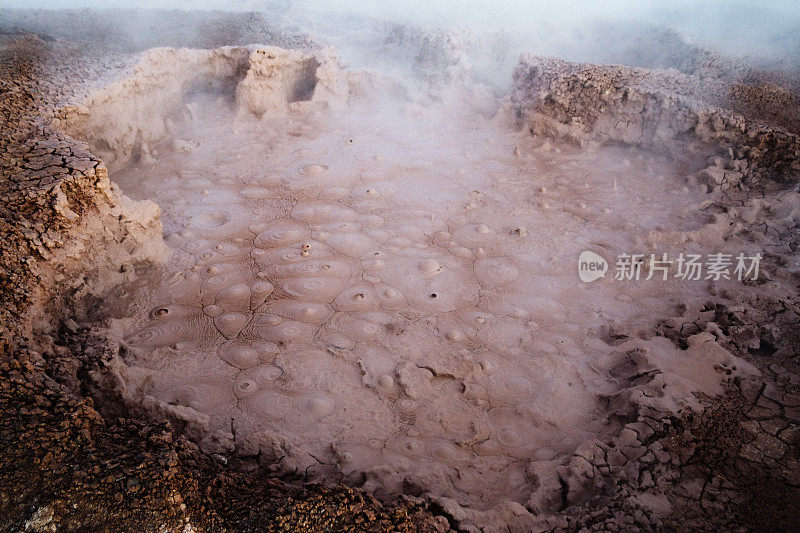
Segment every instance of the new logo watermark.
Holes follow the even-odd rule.
[[[584,282],[591,282],[604,277],[608,269],[608,262],[601,256],[591,251],[584,251],[579,255],[578,270],[579,279]]]
[[[670,258],[667,253],[655,254],[624,254],[616,256],[615,269],[613,279],[620,281],[633,281],[659,279],[665,281],[670,278],[694,281],[707,280],[715,281],[735,279],[739,281],[757,280],[762,256],[759,252],[751,255],[743,253],[735,254],[716,253],[704,255],[689,253],[679,253],[676,257]],[[610,265],[603,257],[593,251],[583,251],[578,258],[578,273],[581,281],[589,283],[605,277]]]

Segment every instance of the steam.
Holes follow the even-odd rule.
[[[341,29],[358,29],[359,22],[352,17],[382,19],[425,28],[465,26],[488,31],[501,30],[522,38],[537,36],[535,52],[564,57],[564,50],[575,59],[592,60],[601,49],[594,44],[593,32],[596,25],[614,22],[655,24],[675,30],[694,42],[729,55],[744,56],[763,62],[793,60],[800,55],[800,13],[794,0],[774,0],[768,3],[751,0],[713,0],[702,2],[679,0],[670,2],[623,0],[610,1],[590,0],[567,0],[556,3],[539,0],[365,0],[357,3],[332,0],[229,0],[218,2],[207,0],[180,0],[170,4],[171,9],[206,10],[260,11],[280,16],[286,22],[299,28],[315,28],[314,21],[324,20],[335,23]],[[109,3],[99,0],[8,0],[4,3],[7,8],[44,8],[48,9],[107,8]],[[114,7],[142,9],[161,9],[165,4],[156,0],[143,0],[138,2],[118,3]],[[625,40],[625,29],[617,39]]]
[[[180,0],[169,5],[175,9],[258,11],[281,15],[284,20],[301,28],[313,26],[310,22],[316,20],[335,20],[337,24],[354,24],[353,16],[388,20],[427,28],[463,26],[485,30],[500,30],[523,37],[534,35],[540,36],[537,53],[564,56],[558,49],[572,51],[575,59],[592,60],[592,29],[597,24],[623,21],[656,24],[676,30],[698,44],[715,49],[728,55],[745,56],[761,61],[791,60],[800,56],[800,11],[793,0],[777,0],[767,3],[750,0],[712,0],[705,2],[682,0],[670,2],[619,0],[610,2],[597,0],[568,0],[556,3],[539,0],[434,0],[366,0],[359,2],[342,2],[333,0],[228,0],[221,2],[206,0]],[[44,8],[48,9],[107,8],[109,3],[99,0],[7,0],[4,5],[9,8]],[[165,4],[155,0],[144,0],[139,2],[117,3],[114,7],[138,9],[161,9]]]

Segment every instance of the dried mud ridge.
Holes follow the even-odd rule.
[[[151,204],[128,201],[109,180],[105,165],[82,144],[53,129],[48,118],[73,95],[62,92],[103,76],[104,63],[66,42],[4,32],[0,64],[2,128],[0,151],[2,210],[2,353],[0,363],[0,438],[5,452],[0,459],[0,528],[51,532],[57,529],[230,530],[423,530],[470,529],[470,517],[443,499],[432,505],[410,497],[389,507],[353,489],[302,486],[240,468],[236,458],[204,453],[166,423],[144,419],[102,386],[108,361],[114,356],[99,329],[80,325],[73,319],[90,317],[98,292],[132,278],[164,253],[158,210]],[[777,90],[731,71],[685,83],[681,75],[526,58],[521,62],[504,112],[537,134],[588,143],[620,142],[668,152],[683,162],[687,178],[705,184],[712,195],[707,209],[726,222],[731,237],[764,246],[766,258],[762,278],[737,289],[710,287],[715,298],[699,308],[679,309],[663,321],[660,332],[682,349],[704,337],[758,367],[762,376],[732,379],[724,398],[708,399],[702,414],[677,416],[649,407],[659,395],[657,374],[635,349],[611,372],[623,386],[605,401],[623,428],[616,437],[580,448],[560,468],[556,479],[539,481],[561,486],[556,498],[527,509],[510,507],[506,520],[510,529],[523,528],[531,512],[538,513],[540,529],[651,530],[655,529],[786,528],[800,521],[800,466],[798,462],[800,387],[797,286],[797,139],[791,107],[780,112],[762,108],[760,94]],[[260,41],[287,47],[296,43],[271,30],[267,36],[247,35],[241,44]],[[637,333],[609,328],[609,339],[623,342]],[[791,80],[781,90],[796,95]]]
[[[618,66],[583,65],[555,59],[524,55],[514,74],[515,84],[506,110],[534,133],[562,138],[584,144],[617,142],[671,154],[687,172],[698,172],[698,178],[711,189],[737,188],[743,180],[750,189],[765,180],[792,182],[800,170],[800,141],[798,135],[796,87],[779,87],[764,83],[750,85],[731,82],[720,77]],[[773,100],[783,104],[780,114],[774,107]]]

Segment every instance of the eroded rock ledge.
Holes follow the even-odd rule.
[[[507,117],[534,133],[555,137],[584,145],[622,143],[670,154],[684,163],[687,173],[699,172],[699,177],[710,189],[735,187],[741,183],[752,185],[766,179],[784,182],[795,180],[800,174],[800,139],[797,134],[764,120],[749,118],[731,109],[729,96],[732,86],[720,78],[685,74],[672,70],[652,70],[619,66],[584,64],[524,54],[515,70],[513,87],[503,110]]]
[[[59,316],[66,296],[74,302],[81,300],[75,293],[91,285],[98,291],[104,285],[116,283],[131,275],[135,268],[162,260],[167,251],[162,239],[158,208],[153,202],[134,202],[125,197],[109,179],[107,169],[101,160],[89,152],[86,144],[72,140],[35,116],[30,91],[38,89],[33,84],[24,87],[17,65],[10,64],[8,78],[4,78],[3,110],[7,120],[4,125],[3,152],[0,163],[3,172],[2,189],[2,208],[6,237],[2,241],[4,261],[2,267],[9,284],[2,293],[4,321],[11,331],[20,332],[46,326],[52,315]],[[48,51],[37,38],[22,39],[13,52],[20,63],[37,60]]]

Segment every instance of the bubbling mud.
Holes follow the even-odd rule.
[[[492,521],[512,501],[529,507],[561,488],[540,474],[587,441],[615,434],[621,423],[602,400],[624,387],[613,370],[633,351],[661,370],[662,391],[651,401],[669,411],[693,406],[695,392],[720,393],[720,366],[734,359],[721,348],[693,358],[654,332],[656,317],[674,316],[677,306],[705,300],[708,284],[673,280],[580,282],[576,274],[578,255],[588,249],[610,259],[621,253],[700,251],[718,251],[725,246],[719,220],[704,212],[702,194],[690,188],[668,160],[628,149],[607,147],[589,151],[539,140],[504,129],[479,113],[431,102],[413,103],[372,89],[344,106],[314,106],[313,70],[323,63],[297,57],[299,66],[269,79],[294,79],[266,102],[247,98],[244,112],[230,93],[193,91],[170,96],[177,105],[164,135],[148,139],[148,150],[120,149],[111,176],[130,197],[158,202],[172,256],[161,272],[119,289],[106,304],[123,347],[122,377],[129,401],[160,407],[208,452],[237,454],[315,480],[344,481],[388,497],[403,493],[448,498]],[[232,82],[236,95],[264,81],[226,60],[225,76],[246,81]],[[85,112],[102,117],[101,103]]]

